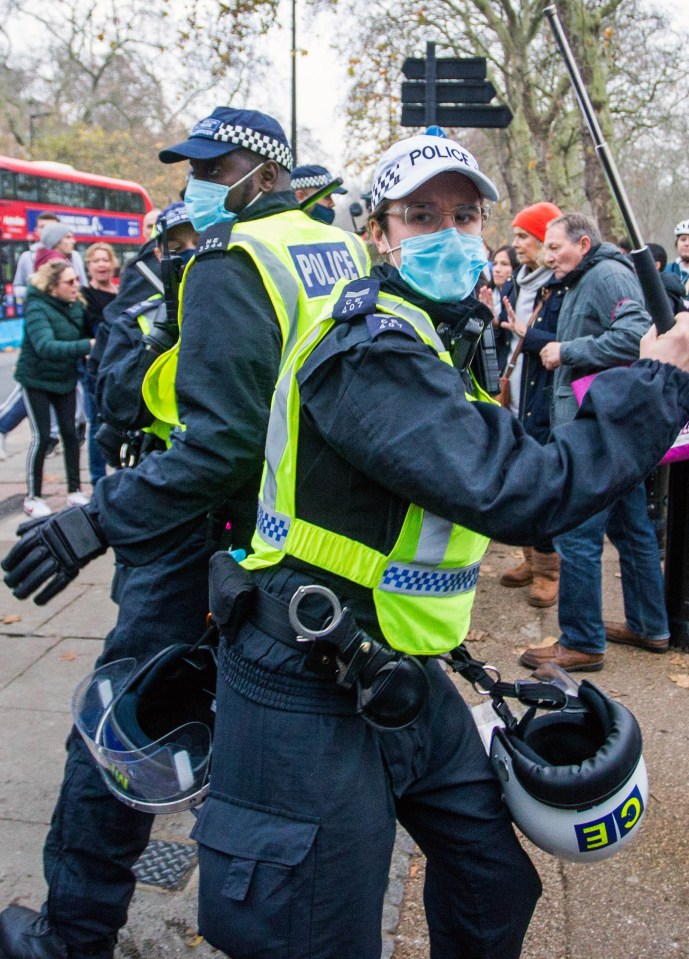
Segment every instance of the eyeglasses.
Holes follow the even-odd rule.
[[[437,231],[446,217],[451,217],[455,227],[461,230],[476,226],[481,226],[488,218],[487,210],[476,204],[462,204],[448,211],[442,210],[433,203],[419,203],[401,207],[389,208],[387,214],[401,216],[408,227],[420,233],[432,233]]]

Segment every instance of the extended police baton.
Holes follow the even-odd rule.
[[[176,329],[178,322],[178,303],[179,275],[169,249],[167,220],[163,215],[159,220],[162,251],[161,262],[161,271],[164,289],[164,297],[168,322]]]
[[[171,257],[168,241],[168,230],[166,218],[162,216],[158,222],[160,242],[162,254],[160,262],[165,309],[164,318],[156,318],[151,328],[142,337],[146,350],[156,354],[160,354],[172,348],[179,338],[178,313],[178,298],[180,278],[177,269],[176,258]]]
[[[164,292],[164,287],[162,282],[150,268],[142,261],[137,261],[134,266],[144,279],[151,284],[158,293],[163,294]]]
[[[307,211],[312,207],[331,194],[343,184],[343,177],[337,177],[330,182],[315,193],[301,201],[300,207],[303,211]]]
[[[579,106],[593,140],[596,152],[634,248],[630,252],[644,296],[645,303],[659,333],[667,332],[675,324],[672,308],[655,265],[654,257],[642,238],[639,228],[612,154],[604,138],[587,91],[575,61],[555,5],[545,6],[543,13],[548,21],[570,77]]]

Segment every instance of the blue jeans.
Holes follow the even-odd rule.
[[[100,424],[95,397],[95,385],[93,377],[87,374],[82,377],[85,410],[88,423],[88,452],[91,484],[94,489],[98,481],[106,475],[106,462],[95,438]]]
[[[51,924],[68,944],[70,959],[88,955],[100,959],[110,959],[119,930],[126,922],[128,906],[136,885],[131,869],[146,847],[154,816],[127,807],[109,792],[81,736],[73,729],[67,742],[67,759],[62,786],[44,848],[44,871],[49,890],[45,909]],[[182,545],[175,547],[155,562],[139,567],[118,566],[112,597],[119,605],[118,622],[107,638],[96,667],[130,655],[142,662],[170,644],[194,642],[204,632],[208,601],[208,562],[212,550],[206,542],[206,522],[205,517]]]
[[[602,608],[602,558],[605,532],[619,553],[625,616],[628,628],[650,639],[668,638],[669,630],[664,595],[664,585],[656,536],[647,512],[646,489],[642,484],[623,497],[576,528],[555,538],[554,545],[561,558],[559,593],[559,610],[560,642],[564,647],[586,653],[604,653],[606,648]]]

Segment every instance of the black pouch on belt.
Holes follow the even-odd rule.
[[[401,730],[412,724],[418,718],[428,699],[429,683],[425,669],[418,659],[383,645],[364,632],[357,624],[350,610],[345,606],[339,618],[327,632],[327,641],[336,648],[339,668],[335,681],[344,688],[355,688],[357,696],[357,712],[367,723],[380,730]]]
[[[210,563],[209,598],[211,615],[218,625],[223,636],[229,643],[233,642],[240,627],[246,619],[253,603],[256,587],[252,575],[245,570],[224,550],[213,554]]]

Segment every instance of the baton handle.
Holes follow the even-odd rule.
[[[304,199],[300,204],[300,208],[306,212],[312,207],[341,187],[343,183],[343,177],[337,177],[330,182],[315,193]]]
[[[593,140],[597,156],[605,174],[613,197],[617,205],[634,248],[631,255],[643,293],[646,306],[653,319],[659,333],[665,333],[674,326],[674,317],[670,302],[655,266],[655,261],[642,236],[613,156],[605,140],[589,96],[565,34],[555,4],[544,7],[543,13],[548,21],[559,50],[568,72],[580,109]]]

